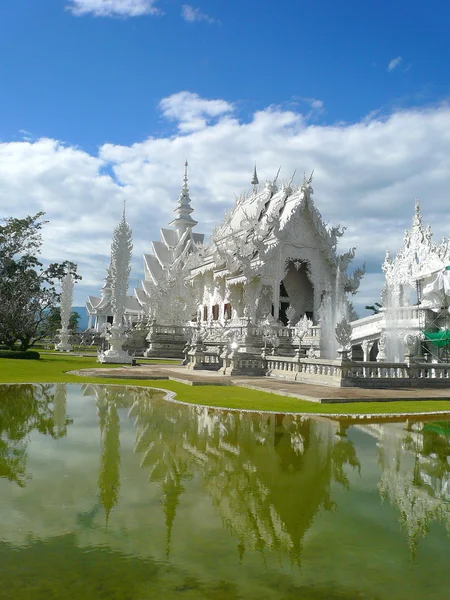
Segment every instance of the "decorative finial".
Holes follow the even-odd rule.
[[[413,227],[417,227],[421,228],[422,226],[422,219],[420,211],[420,206],[419,201],[420,200],[416,199],[415,204],[415,213],[413,219]]]
[[[292,184],[296,174],[296,169],[295,169],[292,176],[290,181],[288,185],[288,188],[291,189]]]
[[[124,199],[123,203],[123,207],[122,220],[125,221],[126,219],[126,199]]]
[[[277,172],[275,179],[274,178],[273,182],[274,187],[278,179],[281,169],[281,164]]]
[[[186,158],[185,165],[184,183],[186,185],[187,185],[188,179],[188,162]]]
[[[314,173],[314,169],[313,169],[308,179],[306,176],[306,174],[304,171],[303,176],[303,186],[305,187],[309,187],[312,181]]]
[[[257,174],[256,162],[254,166],[253,178],[251,182],[252,185],[257,185],[259,184],[259,180]]]
[[[257,173],[256,163],[255,162],[253,176],[251,183],[253,186],[253,190],[255,194],[257,190],[257,186],[259,183],[259,181]]]

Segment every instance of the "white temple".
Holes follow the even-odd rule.
[[[244,318],[254,324],[269,318],[275,323],[295,325],[302,317],[308,318],[312,325],[329,318],[331,329],[334,324],[333,316],[324,314],[329,309],[342,318],[350,313],[345,294],[355,292],[364,271],[360,268],[350,277],[346,270],[354,255],[354,249],[340,256],[336,253],[337,240],[345,232],[339,226],[327,229],[312,199],[311,179],[304,178],[302,185],[294,186],[290,183],[277,186],[276,179],[259,188],[255,169],[252,192],[241,196],[221,224],[215,228],[209,246],[203,247],[204,235],[192,232],[197,222],[193,219],[186,173],[176,212],[177,216],[172,222],[174,229],[161,228],[160,241],[152,243],[153,253],[144,255],[144,279],[141,289],[136,289],[135,294],[145,313],[162,325],[181,324],[191,320],[201,324],[224,325]],[[335,337],[332,328],[329,336]]]
[[[194,231],[198,221],[193,220],[186,161],[183,183],[173,219],[167,228],[160,229],[160,240],[152,242],[152,252],[144,255],[144,278],[140,287],[124,299],[123,320],[134,336],[134,352],[151,356],[184,356],[189,368],[219,370],[223,374],[263,374],[331,385],[390,386],[394,383],[409,385],[427,379],[447,379],[446,371],[435,368],[431,371],[424,363],[450,361],[441,349],[450,347],[450,269],[450,244],[447,240],[434,244],[430,227],[424,228],[417,203],[411,230],[405,234],[403,247],[393,260],[387,253],[383,268],[386,280],[380,313],[357,320],[348,296],[357,292],[365,267],[359,267],[349,274],[348,269],[355,256],[355,247],[340,255],[336,245],[345,232],[345,227],[327,227],[314,203],[310,176],[296,187],[291,181],[278,184],[278,176],[260,187],[255,167],[251,191],[239,196],[221,224],[215,227],[209,243],[204,245],[204,235]],[[111,275],[108,271],[100,298],[89,297],[87,305],[91,325],[98,331],[111,319]]]

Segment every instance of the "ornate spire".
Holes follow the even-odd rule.
[[[420,228],[422,224],[422,219],[420,211],[420,206],[419,201],[420,200],[416,199],[415,204],[415,213],[413,219],[413,224],[412,222],[413,228],[418,227]]]
[[[192,207],[190,205],[191,200],[190,198],[188,184],[188,162],[186,159],[185,166],[185,171],[181,190],[178,201],[178,205],[174,212],[177,213],[177,217],[169,224],[174,226],[179,232],[180,237],[188,228],[192,228],[198,223],[190,216],[193,211]]]
[[[310,200],[312,195],[313,191],[311,184],[313,178],[314,170],[314,168],[309,177],[310,178],[307,178],[305,172],[303,175],[303,179],[301,187],[304,197],[306,201]]]
[[[128,289],[131,266],[132,244],[132,231],[125,218],[125,205],[122,218],[118,226],[114,230],[111,251],[111,263],[109,271],[111,278],[111,303],[114,320],[114,325],[121,325],[125,311],[125,303]]]
[[[257,185],[259,184],[259,181],[257,173],[256,163],[255,162],[253,176],[251,183],[252,184],[254,193],[256,193],[257,189]]]

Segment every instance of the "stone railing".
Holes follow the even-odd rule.
[[[182,364],[186,364],[189,369],[196,370],[219,370],[222,364],[222,360],[218,351],[218,349],[207,349],[200,340],[199,342],[193,345],[189,348],[189,344],[184,348],[185,356],[185,360]]]
[[[219,372],[223,375],[240,375],[261,376],[266,375],[267,369],[265,361],[261,356],[239,352],[229,352],[226,350],[221,354],[222,366]]]
[[[241,353],[259,354],[263,347],[269,351],[276,347],[278,354],[292,357],[298,349],[299,340],[296,334],[296,329],[278,324],[262,325],[249,323],[247,319],[240,319],[223,326],[217,322],[199,325],[193,321],[184,326],[164,325],[153,322],[148,327],[148,334],[146,338],[148,345],[145,355],[150,357],[154,356],[181,357],[185,351],[186,343],[190,344],[192,339],[201,339],[208,352],[222,352],[225,346],[230,347],[233,342],[237,343]],[[311,347],[317,350],[320,346],[320,326],[312,326],[301,340],[302,352]]]
[[[372,362],[352,362],[347,370],[346,377],[348,386],[369,387],[450,387],[450,363],[426,363],[412,362],[409,364],[404,363]]]
[[[148,347],[144,354],[146,357],[169,357],[182,358],[183,352],[187,337],[186,328],[182,326],[162,325],[154,322],[149,325],[148,334],[145,339],[148,343]]]
[[[269,376],[294,380],[299,382],[340,387],[342,380],[346,377],[348,365],[352,363],[335,360],[308,358],[284,357],[279,356],[266,356],[267,374]]]
[[[161,325],[156,324],[152,329],[153,333],[161,335],[180,336],[185,336],[185,327],[181,326]]]
[[[294,380],[299,382],[338,387],[392,388],[399,387],[450,387],[450,363],[412,363],[360,362],[345,360],[333,360],[270,356],[266,357],[267,375],[269,376]]]

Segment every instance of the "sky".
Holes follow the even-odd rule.
[[[290,180],[295,170],[297,183],[314,169],[314,200],[326,223],[347,226],[339,250],[357,246],[354,268],[365,262],[368,270],[354,302],[361,316],[369,314],[363,307],[379,300],[383,281],[381,266],[387,248],[393,253],[401,246],[404,230],[410,227],[416,197],[420,201],[424,222],[431,225],[437,242],[450,233],[448,214],[450,167],[449,45],[450,7],[445,1],[341,0],[204,0],[190,4],[176,0],[4,0],[0,4],[0,217],[20,217],[43,210],[49,222],[44,229],[43,258],[47,261],[73,260],[84,280],[77,284],[74,304],[82,306],[88,294],[98,295],[109,260],[112,233],[121,216],[124,199],[134,240],[131,286],[143,277],[142,253],[151,251],[151,241],[159,238],[159,230],[172,220],[183,177],[185,159],[189,160],[189,183],[198,232],[209,234],[241,193],[249,189],[255,161],[261,183],[274,178],[281,165],[280,178]]]

